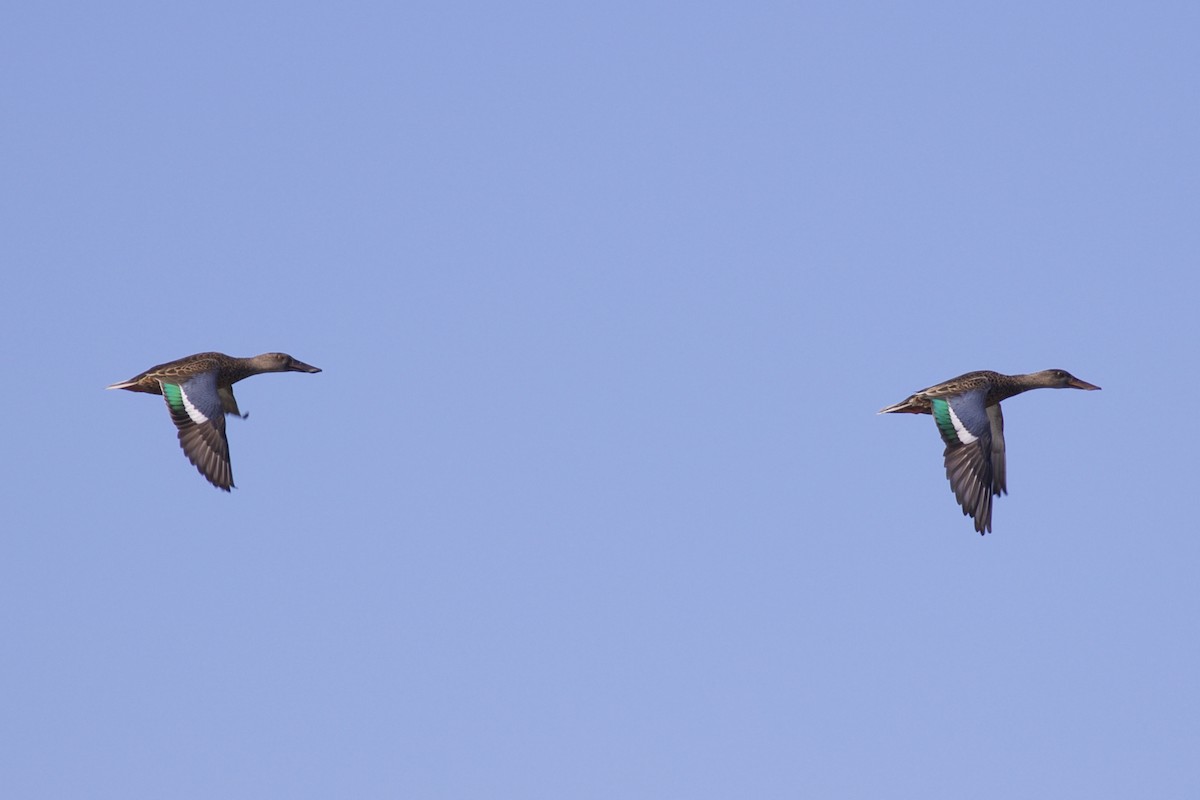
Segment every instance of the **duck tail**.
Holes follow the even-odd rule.
[[[878,412],[878,414],[893,413],[909,413],[916,414],[929,413],[929,404],[927,400],[923,401],[915,396],[911,396],[899,403],[885,407]]]

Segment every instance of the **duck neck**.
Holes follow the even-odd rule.
[[[995,387],[989,400],[997,403],[1032,389],[1040,388],[1044,385],[1035,373],[1012,375]]]

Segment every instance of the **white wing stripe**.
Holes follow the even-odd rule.
[[[193,405],[188,396],[181,385],[180,394],[186,411],[194,423],[199,424],[207,423],[209,420],[197,407]],[[956,428],[959,424],[955,417],[955,422]]]
[[[959,439],[962,444],[969,444],[976,441],[978,437],[972,434],[963,424],[955,412],[953,406],[947,402],[947,408],[956,432]]]

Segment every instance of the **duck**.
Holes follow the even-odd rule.
[[[1006,493],[1006,450],[1001,402],[1029,390],[1044,388],[1069,388],[1092,391],[1101,389],[1060,369],[1049,369],[1033,373],[1009,375],[987,370],[970,372],[918,391],[900,402],[881,409],[878,414],[898,413],[931,414],[945,444],[944,459],[947,477],[964,515],[973,517],[975,530],[982,535],[992,530],[992,499]]]
[[[272,352],[246,358],[235,357],[217,352],[203,352],[157,365],[128,380],[110,385],[106,388],[163,395],[171,417],[178,430],[178,439],[187,458],[212,485],[226,492],[234,488],[225,421],[226,414],[246,418],[249,414],[242,414],[233,393],[233,384],[250,376],[273,372],[320,373],[321,369],[302,362],[285,353]]]

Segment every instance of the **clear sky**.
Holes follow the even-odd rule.
[[[1200,238],[1200,11],[1191,3],[602,3],[43,3],[12,4],[0,29],[1,346],[6,377],[0,568],[0,781],[11,798],[1192,798],[1200,794],[1197,471],[1187,405],[1196,398]],[[915,390],[972,369],[1021,372],[1065,368],[1104,391],[1037,391],[1006,402],[1010,494],[997,500],[993,535],[979,537],[951,495],[932,418],[875,414]],[[236,388],[246,420],[228,420],[236,490],[217,492],[185,461],[161,398],[103,389],[164,361],[209,349],[242,356],[281,349],[325,371],[254,377]]]

